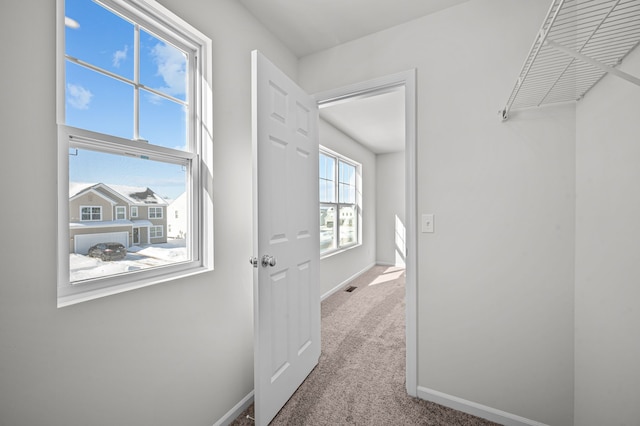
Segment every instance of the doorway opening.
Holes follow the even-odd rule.
[[[417,182],[415,158],[416,160],[416,70],[411,70],[316,94],[314,97],[320,109],[322,109],[360,100],[373,98],[377,96],[403,92],[404,114],[404,223],[396,221],[394,242],[401,245],[398,255],[402,258],[406,272],[405,296],[406,300],[406,391],[411,396],[417,396],[417,243],[416,239],[417,219],[416,194]]]

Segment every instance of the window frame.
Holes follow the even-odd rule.
[[[189,73],[187,95],[190,107],[187,117],[187,151],[166,148],[135,139],[124,139],[66,125],[65,117],[66,86],[65,67],[67,60],[65,49],[65,0],[56,0],[57,21],[56,60],[56,75],[58,167],[58,253],[57,306],[62,307],[89,300],[210,271],[214,268],[213,245],[213,201],[207,178],[212,172],[212,96],[211,92],[212,72],[212,40],[154,0],[98,0],[101,5],[139,25],[152,34],[188,52]],[[186,166],[187,197],[190,209],[189,218],[191,237],[187,249],[190,254],[190,260],[176,264],[74,283],[70,283],[69,254],[70,235],[69,226],[69,160],[70,150],[79,148],[121,155],[132,151],[141,158]],[[131,208],[131,217],[138,217]]]
[[[103,220],[102,207],[103,206],[86,205],[82,205],[78,208],[80,209],[80,213],[79,218],[80,218],[80,222],[96,222],[101,221]],[[84,219],[84,215],[83,210],[86,209],[92,209],[89,213],[89,219]],[[98,219],[93,219],[94,214],[93,210],[98,208],[98,215],[99,215]]]
[[[149,227],[149,237],[152,238],[163,238],[164,236],[163,228],[165,228],[161,225],[155,225]],[[155,232],[155,235],[152,234]],[[158,230],[160,231],[158,234]]]
[[[114,213],[114,220],[126,220],[127,218],[126,207],[124,206],[115,206]],[[122,214],[122,219],[119,218],[119,210]]]
[[[131,206],[130,209],[130,217],[133,218],[138,218],[138,206]]]
[[[362,165],[356,161],[337,152],[320,145],[319,150],[321,154],[334,159],[334,177],[332,181],[334,186],[335,202],[319,201],[319,207],[334,207],[334,211],[335,217],[334,221],[336,244],[334,248],[319,252],[321,259],[343,252],[361,245],[361,223],[362,219],[361,182],[360,178],[362,170]],[[357,219],[356,228],[356,241],[345,245],[340,245],[340,209],[343,207],[353,207]],[[339,166],[340,162],[344,163],[355,168],[355,198],[354,203],[347,203],[341,202],[340,191],[341,182],[340,181]],[[319,181],[323,178],[319,177]]]
[[[164,217],[163,211],[163,207],[155,206],[149,206],[148,208],[147,217],[150,219],[163,219]],[[152,216],[152,211],[154,212]]]

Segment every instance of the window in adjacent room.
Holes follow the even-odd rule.
[[[319,156],[320,231],[320,255],[325,255],[354,246],[359,245],[359,220],[360,216],[359,199],[359,180],[361,166],[356,162],[325,148],[321,148]]]
[[[58,0],[58,80],[59,250],[58,305],[62,306],[212,269],[212,219],[204,213],[211,211],[211,199],[205,188],[205,177],[211,174],[210,74],[211,40],[158,3],[143,0]],[[165,209],[182,194],[187,194],[187,231],[184,239],[167,239]],[[128,255],[122,260],[105,261],[88,256],[90,246],[106,242],[115,242],[125,245]]]

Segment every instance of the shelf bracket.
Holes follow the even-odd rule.
[[[640,79],[616,68],[609,66],[576,51],[568,48],[552,40],[548,39],[544,43],[567,55],[587,63],[608,73],[615,75],[628,81],[640,87]]]

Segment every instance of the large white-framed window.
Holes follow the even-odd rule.
[[[211,174],[212,157],[211,140],[211,40],[154,0],[57,0],[58,30],[57,34],[58,208],[58,307],[207,271],[213,269],[213,239],[212,200],[204,180]],[[86,247],[103,239],[124,238],[133,244],[146,240],[134,237],[141,230],[137,206],[131,206],[131,220],[127,221],[125,208],[116,207],[114,213],[119,224],[99,223],[105,218],[87,203],[80,216],[91,223],[79,224],[69,210],[88,200],[104,187],[117,188],[114,193],[100,194],[111,200],[117,197],[143,205],[153,204],[168,205],[170,201],[185,193],[187,201],[187,234],[182,247],[172,247],[173,260],[149,267],[138,261],[140,255],[102,264],[101,260],[88,257]],[[155,243],[166,243],[165,223],[147,227]],[[147,206],[148,219],[164,220],[163,207]],[[85,193],[83,185],[94,189]]]
[[[322,257],[360,244],[359,226],[361,211],[359,201],[360,197],[359,182],[361,174],[361,165],[351,159],[321,146],[319,156],[320,251]]]

